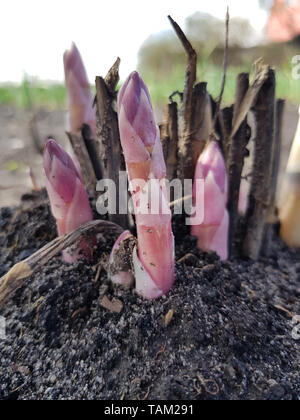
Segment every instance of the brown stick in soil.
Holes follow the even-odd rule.
[[[183,46],[187,54],[188,59],[187,63],[184,89],[183,94],[182,106],[180,112],[180,121],[179,125],[180,129],[180,137],[178,147],[178,156],[179,160],[178,169],[179,175],[182,180],[187,179],[192,179],[194,175],[192,167],[192,158],[193,154],[192,149],[191,127],[192,123],[193,101],[193,91],[196,80],[196,76],[197,56],[196,52],[180,27],[172,18],[171,16],[167,16],[172,26]]]
[[[276,101],[275,114],[275,132],[272,155],[271,173],[270,190],[270,201],[267,218],[267,223],[265,228],[264,249],[264,255],[268,255],[272,236],[272,230],[274,225],[279,221],[277,208],[276,201],[276,196],[278,180],[280,165],[280,156],[282,141],[282,125],[285,103],[284,99],[279,99]]]
[[[166,110],[165,121],[162,127],[161,136],[164,154],[167,170],[167,178],[170,182],[177,177],[177,165],[178,131],[178,108],[176,102],[171,102],[173,103],[168,104]]]
[[[234,108],[232,104],[230,107],[226,107],[222,109],[219,113],[217,124],[215,128],[219,133],[220,134],[222,147],[226,163],[227,163],[229,159],[230,145],[230,134],[232,130],[232,125]]]
[[[256,260],[260,254],[264,235],[268,212],[271,200],[271,193],[270,186],[271,182],[272,160],[272,155],[274,139],[274,122],[275,100],[275,70],[269,69],[267,79],[260,90],[255,104],[253,110],[257,129],[255,143],[255,150],[252,180],[249,200],[249,204],[246,216],[246,232],[243,247],[244,254],[252,259]]]
[[[179,115],[178,124],[179,128],[178,153],[178,176],[182,181],[194,178],[195,168],[197,160],[204,148],[207,140],[213,128],[212,115],[212,106],[210,97],[206,89],[206,83],[199,83],[195,85],[196,79],[197,54],[181,29],[177,23],[169,16],[169,20],[184,48],[187,54],[188,59],[187,63],[184,89],[182,97],[182,104]]]
[[[119,78],[119,67],[120,61],[119,57],[108,73],[105,79],[99,76],[96,77],[96,104],[97,126],[97,131],[99,142],[99,156],[101,164],[101,172],[103,178],[113,181],[116,187],[116,198],[120,195],[119,180],[119,174],[121,170],[125,170],[125,164],[121,149],[117,114],[114,108],[117,94],[116,88]],[[127,215],[120,214],[117,207],[116,214],[109,214],[109,220],[113,222],[117,223],[125,228],[127,227]],[[122,193],[127,194],[127,191],[121,191]],[[115,197],[111,197],[112,201]]]
[[[113,223],[101,220],[95,220],[84,225],[69,234],[57,238],[28,258],[21,262],[13,266],[11,270],[4,276],[0,278],[0,309],[12,297],[18,289],[24,285],[26,279],[46,264],[51,259],[67,248],[73,246],[84,237],[89,237],[101,233],[103,234],[119,236],[122,232],[123,228]]]
[[[188,131],[191,116],[192,112],[192,101],[193,91],[194,85],[196,81],[196,76],[197,56],[196,52],[180,27],[172,18],[171,16],[167,16],[172,26],[183,46],[187,54],[188,58],[186,70],[185,86],[184,87],[182,108],[181,112],[183,117],[183,132]]]
[[[268,76],[269,72],[269,67],[263,64],[262,59],[258,59],[254,64],[255,70],[254,78],[247,92],[244,97],[237,114],[236,115],[234,124],[232,130],[231,135],[232,139],[243,122],[254,103],[261,88]]]
[[[215,127],[220,109],[224,92],[226,80],[228,61],[229,39],[229,22],[230,18],[229,13],[229,8],[227,7],[226,17],[225,24],[225,46],[224,51],[223,68],[223,72],[221,86],[219,97],[216,103],[216,106],[214,118],[214,122],[213,126]]]
[[[102,179],[101,167],[101,163],[98,154],[98,146],[97,142],[93,137],[92,132],[89,125],[85,124],[84,124],[81,131],[82,137],[86,146],[87,151],[89,155],[94,171],[97,180],[98,180]]]
[[[229,233],[230,255],[232,252],[233,248],[238,216],[238,207],[241,178],[244,165],[244,160],[247,151],[246,149],[249,139],[248,132],[247,117],[246,117],[233,137],[229,141],[229,151],[227,165],[229,180],[229,194],[228,209],[230,216],[230,228]],[[245,73],[242,73],[238,75],[235,101],[233,115],[233,125],[235,124],[239,109],[249,87],[249,74]]]
[[[276,196],[278,180],[280,165],[280,156],[282,141],[282,129],[283,119],[285,104],[285,100],[281,99],[276,100],[275,117],[275,138],[272,155],[272,160],[271,183],[271,189],[270,210],[273,215],[272,218],[274,220],[275,211],[276,207]]]
[[[207,82],[201,82],[196,85],[193,90],[193,99],[192,104],[193,108],[191,118],[190,133],[192,144],[192,170],[190,174],[192,180],[193,179],[195,171],[196,164],[199,157],[203,150],[210,135],[213,131],[214,127],[213,123],[212,110],[212,106],[210,96],[207,91]]]
[[[120,59],[119,56],[108,72],[105,78],[105,83],[107,87],[109,90],[110,94],[116,97],[116,91],[117,85],[119,81],[119,75]]]
[[[97,179],[93,167],[87,148],[83,139],[81,135],[74,134],[70,132],[66,132],[67,135],[70,141],[73,150],[79,162],[81,169],[84,184],[87,191],[90,197],[96,199],[96,191]]]

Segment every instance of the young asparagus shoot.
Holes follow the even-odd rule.
[[[288,245],[292,247],[300,247],[300,116],[299,118],[298,125],[292,147],[288,163],[284,184],[284,190],[279,211],[279,217],[281,224],[281,236]],[[299,115],[300,113],[300,107],[299,109]]]
[[[51,206],[52,213],[56,220],[59,235],[64,235],[71,232],[86,223],[93,220],[93,216],[88,197],[80,175],[72,159],[53,139],[49,139],[46,144],[44,151],[44,169],[46,176],[46,186]],[[92,254],[91,245],[85,240],[78,245],[77,249],[73,251],[69,249],[63,252],[63,257],[66,262],[71,263],[82,257],[90,258]]]
[[[70,48],[72,49],[65,51],[63,58],[64,62],[65,80],[67,91],[69,115],[69,128],[72,133],[77,134],[81,131],[83,124],[89,124],[95,139],[96,137],[96,118],[95,111],[93,108],[93,97],[83,62],[80,54],[74,42]]]
[[[118,99],[118,113],[121,142],[125,158],[136,219],[138,244],[133,253],[133,262],[137,293],[149,299],[154,299],[168,292],[174,284],[174,241],[171,224],[171,214],[165,186],[166,167],[158,128],[155,122],[150,96],[147,88],[137,72],[132,72],[120,91]]]
[[[198,237],[198,248],[204,251],[215,251],[223,261],[228,258],[228,243],[229,215],[226,207],[228,198],[228,182],[225,161],[217,141],[210,141],[206,146],[199,158],[196,167],[193,192],[195,202],[197,202],[196,197],[196,180],[204,180],[204,218],[202,224],[192,226],[191,231],[192,235]]]

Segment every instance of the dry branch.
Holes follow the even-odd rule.
[[[182,30],[176,22],[169,16],[169,20],[184,48],[188,56],[185,79],[185,84],[182,99],[182,106],[180,111],[178,151],[178,176],[183,181],[187,179],[193,179],[194,177],[196,163],[199,156],[203,150],[208,139],[212,133],[215,138],[214,127],[222,98],[225,85],[228,53],[229,14],[227,10],[226,23],[226,39],[224,57],[224,72],[221,86],[221,90],[215,112],[215,119],[213,122],[212,101],[206,89],[206,83],[199,83],[195,85],[196,81],[197,55],[194,49]]]
[[[116,188],[117,197],[119,197],[119,174],[121,170],[125,170],[125,165],[121,149],[121,145],[120,141],[117,114],[114,109],[115,102],[117,94],[115,89],[119,79],[118,68],[119,70],[120,59],[117,59],[105,79],[99,76],[96,77],[96,103],[97,125],[97,131],[99,142],[99,155],[101,166],[101,171],[103,178],[114,181]],[[125,228],[127,227],[127,216],[118,213],[118,208],[116,214],[109,214],[109,220],[113,222],[117,223]]]
[[[108,72],[105,78],[105,83],[111,94],[115,96],[116,92],[117,85],[119,81],[119,71],[120,63],[120,59],[119,56],[113,65]]]
[[[196,81],[196,77],[197,55],[191,44],[178,24],[169,15],[168,17],[172,26],[183,46],[188,58],[187,63],[186,70],[184,92],[183,90],[182,106],[180,112],[180,124],[179,122],[180,137],[178,147],[178,153],[179,161],[178,168],[179,176],[182,180],[187,179],[192,179],[194,175],[192,159],[193,159],[192,117],[193,111],[193,98],[194,86]]]
[[[94,170],[95,175],[97,180],[100,180],[102,177],[101,168],[101,164],[98,153],[98,145],[97,141],[93,138],[92,130],[91,130],[89,125],[85,124],[82,127],[81,133],[88,153]]]
[[[280,165],[280,156],[282,141],[282,124],[285,102],[283,99],[279,99],[276,101],[275,114],[275,132],[272,155],[271,171],[270,186],[270,202],[268,210],[267,219],[267,223],[265,229],[264,245],[263,252],[264,250],[264,255],[268,255],[272,236],[272,229],[274,224],[278,222],[278,214],[276,202],[276,196],[278,180]]]
[[[231,250],[232,251],[238,216],[238,207],[241,178],[244,164],[244,160],[247,151],[246,148],[249,140],[248,135],[247,117],[246,117],[235,134],[231,140],[230,138],[227,166],[229,178],[229,194],[228,209],[230,216],[230,221],[229,242]],[[241,104],[249,88],[249,74],[245,73],[238,74],[235,102],[233,116],[233,125],[235,124]]]
[[[101,220],[97,220],[88,223],[67,235],[57,238],[28,258],[12,267],[12,269],[4,276],[0,278],[0,309],[15,293],[19,288],[23,286],[25,279],[44,266],[47,262],[65,249],[75,245],[84,237],[92,236],[99,233],[118,236],[122,233],[123,229],[119,226],[113,223]]]
[[[230,145],[230,135],[232,128],[233,115],[234,109],[233,104],[232,106],[223,108],[219,113],[218,120],[218,125],[220,136],[221,136],[223,153],[224,153],[225,160],[227,163],[229,159]]]
[[[199,157],[203,150],[210,135],[213,129],[212,106],[210,96],[207,91],[207,82],[201,82],[196,85],[193,90],[193,95],[191,121],[190,132],[192,143],[192,171],[191,176],[193,179],[196,164]]]
[[[176,178],[177,174],[177,161],[178,139],[178,108],[176,102],[171,102],[173,103],[168,104],[166,111],[165,121],[162,128],[161,136],[164,154],[165,159],[167,168],[167,180],[171,181]]]
[[[276,196],[278,180],[280,165],[280,156],[282,141],[282,131],[283,117],[285,105],[285,100],[281,99],[276,100],[275,117],[275,139],[273,147],[272,158],[271,182],[270,187],[271,192],[270,205],[270,220],[272,219],[274,222],[274,218],[276,206]]]
[[[183,132],[188,131],[192,110],[192,104],[193,88],[196,81],[196,76],[197,56],[196,52],[180,27],[172,18],[170,15],[168,18],[179,39],[181,42],[187,54],[188,58],[186,72],[185,85],[183,95],[182,113],[183,119]]]
[[[84,184],[89,196],[96,199],[96,191],[97,179],[93,167],[87,148],[83,139],[81,135],[77,135],[67,131],[67,135],[70,141],[73,150],[79,162],[83,179]]]
[[[267,65],[263,65],[262,60],[258,60],[255,64],[255,73],[254,78],[240,106],[239,111],[235,116],[235,119],[231,134],[231,139],[235,135],[241,125],[246,117],[256,99],[257,96],[262,86],[266,80],[268,76],[269,72],[269,68]]]
[[[244,254],[252,259],[256,260],[260,255],[266,220],[271,199],[271,192],[270,187],[272,171],[272,155],[274,139],[274,122],[275,100],[275,71],[269,68],[268,73],[268,77],[262,86],[253,109],[257,129],[255,143],[255,151],[253,168],[252,173],[253,173],[250,193],[248,210],[246,216],[246,233],[243,248]]]
[[[229,19],[230,21],[229,10],[227,6],[226,18],[225,23],[225,46],[224,50],[223,69],[223,73],[222,77],[221,88],[218,100],[216,104],[216,107],[213,126],[215,127],[220,109],[224,92],[225,87],[227,70],[228,62],[229,37]]]
[[[229,174],[229,200],[228,207],[231,219],[230,224],[230,243],[232,248],[236,227],[238,200],[239,188],[246,150],[249,139],[247,123],[247,115],[255,102],[259,93],[269,74],[269,66],[263,65],[262,60],[258,60],[255,64],[255,72],[253,80],[249,87],[249,78],[248,74],[241,74],[238,76],[236,96],[236,102],[234,108],[224,108],[218,117],[222,140],[223,148]]]

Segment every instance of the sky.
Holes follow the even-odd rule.
[[[119,0],[1,0],[0,5],[0,49],[1,53],[0,82],[21,82],[24,73],[45,80],[62,81],[64,77],[62,58],[64,50],[68,48],[73,40],[77,45],[85,63],[90,81],[93,82],[95,75],[104,75],[119,55],[121,59],[120,75],[123,80],[129,73],[136,68],[138,50],[149,35],[171,28],[166,15],[170,14],[184,29],[185,18],[197,11],[209,13],[219,18],[224,18],[228,4],[231,16],[247,17],[256,31],[262,31],[267,19],[266,11],[259,9],[258,0],[245,1],[235,0]]]

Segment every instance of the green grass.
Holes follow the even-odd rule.
[[[52,83],[43,83],[39,81],[29,82],[25,79],[22,84],[18,85],[12,84],[4,84],[0,85],[0,104],[7,104],[23,108],[30,108],[31,106],[38,107],[46,107],[50,109],[65,107],[66,99],[66,92],[64,84]]]
[[[8,84],[4,85],[0,85],[0,104],[8,104],[24,108],[32,108],[45,107],[49,109],[62,108],[66,106],[66,91],[63,84],[43,83],[37,80],[29,82],[25,79],[21,85]],[[168,102],[168,98],[171,93],[175,91],[182,91],[184,84],[185,67],[180,65],[175,65],[166,77],[160,74],[146,73],[142,75],[150,91],[154,106],[163,106]],[[277,97],[284,98],[296,104],[300,104],[300,80],[294,80],[291,76],[291,67],[289,65],[276,70],[277,84]],[[219,95],[222,76],[222,68],[216,66],[209,62],[203,62],[198,65],[197,73],[199,81],[206,81],[208,84],[208,90],[215,99]],[[226,84],[223,99],[223,104],[226,105],[234,102],[235,87],[237,74],[243,71],[252,72],[252,67],[250,63],[239,67],[228,66]]]
[[[184,82],[185,68],[181,66],[176,66],[165,80],[161,78],[156,78],[149,74],[143,74],[144,79],[151,93],[152,99],[155,105],[166,104],[171,93],[178,90],[183,91]],[[300,80],[294,80],[291,75],[291,68],[281,68],[276,70],[276,97],[286,99],[293,103],[300,104]],[[207,88],[210,94],[216,99],[220,92],[222,76],[222,69],[210,64],[206,65],[199,65],[197,71],[199,81],[206,81],[208,84]],[[241,72],[253,72],[250,64],[240,68],[229,66],[227,70],[226,83],[223,98],[223,105],[233,104],[235,92],[237,75]]]

